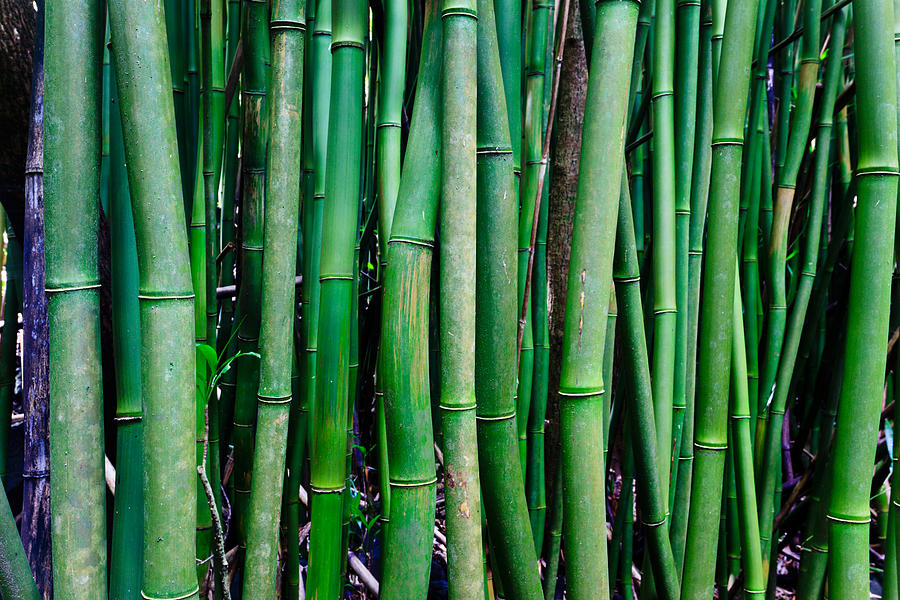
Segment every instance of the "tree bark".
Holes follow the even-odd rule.
[[[549,287],[549,304],[550,350],[548,410],[546,482],[554,481],[553,473],[557,467],[559,451],[559,417],[557,392],[559,387],[563,331],[563,323],[574,212],[588,76],[579,2],[569,2],[569,13],[563,60],[560,75],[553,150],[551,158],[547,252]]]
[[[49,370],[47,309],[44,284],[43,171],[43,0],[38,0],[37,24],[34,39],[34,54],[31,105],[31,117],[28,121],[28,139],[24,175],[25,204],[23,250],[23,394],[25,421],[25,432],[22,536],[24,548],[42,598],[49,600],[52,596],[50,528],[49,445]]]

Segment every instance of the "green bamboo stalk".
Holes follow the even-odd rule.
[[[678,474],[675,478],[675,491],[670,528],[670,539],[676,566],[676,572],[680,575],[682,571],[689,510],[694,455],[693,450],[693,440],[695,405],[697,335],[699,318],[701,272],[711,164],[712,107],[712,64],[711,41],[712,21],[711,2],[707,1],[701,5],[701,16],[698,67],[698,80],[695,141],[693,151],[690,199],[690,218],[688,266],[687,326],[686,345],[685,400],[686,408],[678,461]]]
[[[732,390],[729,411],[737,502],[737,516],[740,530],[741,564],[743,571],[743,588],[746,598],[762,598],[765,594],[765,577],[759,539],[759,522],[757,518],[757,498],[754,480],[753,451],[751,432],[750,400],[747,379],[746,344],[744,337],[740,281],[735,278],[733,313],[734,331],[732,343],[731,382]]]
[[[615,289],[621,314],[622,328],[621,344],[626,364],[624,371],[630,402],[625,410],[628,421],[630,444],[634,462],[634,471],[639,487],[638,502],[648,544],[648,561],[652,568],[654,594],[660,598],[679,598],[679,578],[676,570],[667,528],[666,499],[664,489],[659,483],[663,469],[668,470],[669,463],[659,460],[650,371],[644,322],[644,310],[641,298],[641,279],[637,259],[632,210],[626,178],[623,176],[617,221],[614,272]]]
[[[303,73],[305,20],[303,0],[281,0],[274,3],[269,27],[272,53],[268,162],[264,211],[266,215],[261,297],[260,364],[256,436],[253,458],[253,476],[247,520],[247,548],[243,597],[249,599],[273,598],[275,594],[278,549],[278,526],[282,501],[290,407],[292,399],[291,380],[297,243],[296,238],[300,190],[301,144]]]
[[[673,508],[677,487],[678,467],[687,401],[687,388],[689,320],[689,281],[691,206],[691,178],[693,170],[694,150],[697,125],[696,116],[699,64],[700,0],[678,0],[675,15],[675,38],[679,51],[675,53],[674,122],[674,141],[675,251],[676,305],[679,309],[677,313],[674,344],[673,417],[672,450],[669,460],[670,479],[668,505]]]
[[[375,159],[377,174],[375,178],[380,229],[379,236],[381,255],[386,257],[388,240],[390,239],[393,219],[400,184],[401,170],[401,117],[405,79],[407,28],[407,0],[389,0],[384,7],[384,30],[380,50],[379,71],[379,83],[377,90],[375,133]]]
[[[541,202],[535,248],[535,255],[533,271],[533,314],[535,350],[534,357],[534,375],[527,433],[528,439],[526,465],[526,500],[530,516],[535,552],[539,554],[544,545],[546,516],[545,425],[549,384],[549,371],[550,355],[548,302],[547,235],[549,216],[549,194]],[[544,192],[549,192],[550,185],[545,185]],[[609,371],[610,375],[612,364],[609,360]]]
[[[531,246],[531,241],[542,161],[543,135],[543,98],[548,35],[548,17],[551,4],[541,0],[537,0],[532,4],[530,41],[526,68],[524,130],[524,180],[521,189],[521,207],[518,218],[518,253],[517,306],[522,306],[526,296],[525,290],[529,257],[534,250]],[[527,461],[527,423],[533,388],[534,366],[534,343],[532,309],[530,301],[525,312],[525,320],[519,326],[523,333],[518,368],[518,384],[516,394],[516,418],[520,460],[524,477]],[[514,148],[513,170],[517,170],[519,166]],[[521,82],[516,82],[516,93],[520,90]],[[510,111],[510,120],[515,116]]]
[[[820,44],[819,39],[822,0],[809,0],[804,7],[804,32],[800,54],[797,100],[790,116],[790,134],[787,140],[783,165],[777,172],[777,187],[771,233],[768,244],[768,287],[771,291],[768,309],[768,321],[759,392],[761,396],[758,401],[761,415],[760,427],[765,428],[768,411],[767,400],[772,396],[782,351],[787,317],[786,260],[789,224],[801,161],[807,148],[819,67]],[[760,511],[762,531],[764,535],[768,519],[767,511]],[[769,495],[766,487],[760,487],[761,502],[765,504]],[[780,430],[772,432],[780,438]]]
[[[671,466],[673,438],[673,393],[676,347],[677,302],[676,297],[676,225],[674,90],[675,66],[675,0],[656,0],[656,12],[653,30],[652,59],[651,106],[653,133],[653,147],[651,153],[652,175],[652,232],[653,338],[651,364],[653,397],[660,479],[664,502],[664,511],[668,513],[668,495]]]
[[[235,312],[237,350],[241,353],[257,352],[261,315],[261,285],[264,237],[264,216],[267,132],[266,121],[267,112],[268,14],[266,2],[258,0],[243,0],[242,32],[241,36],[245,58],[242,76],[242,130],[241,153],[242,181],[242,235],[240,257],[240,284]],[[249,503],[253,457],[253,428],[255,423],[259,372],[259,360],[239,360],[235,367],[236,380],[232,439],[234,450],[233,484],[234,488],[233,512],[242,545],[246,542],[247,524],[245,519]]]
[[[12,511],[5,492],[0,494],[0,595],[11,600],[40,600],[40,595],[35,584],[22,544]]]
[[[324,209],[331,85],[331,72],[332,58],[330,48],[332,36],[331,0],[318,0],[311,47],[313,69],[309,75],[312,85],[311,104],[313,127],[311,131],[314,172],[312,208],[307,219],[310,223],[310,244],[312,249],[303,265],[308,267],[308,272],[303,275],[310,283],[303,298],[308,299],[308,336],[304,356],[307,371],[306,384],[306,399],[308,407],[308,424],[314,424],[317,388],[317,360],[320,296],[320,278],[322,229]],[[311,460],[315,455],[315,436],[310,432],[308,444]]]
[[[386,530],[381,599],[421,597],[427,593],[431,563],[436,483],[427,344],[420,343],[428,335],[432,256],[437,215],[441,158],[439,132],[433,125],[440,115],[440,71],[442,32],[438,0],[426,3],[425,24],[415,105],[404,167],[388,250],[389,267],[385,273],[382,321],[381,371],[391,483],[391,517]]]
[[[725,19],[725,36],[722,43],[720,75],[715,82],[709,215],[710,228],[708,233],[700,331],[694,442],[695,453],[681,596],[689,599],[708,597],[714,579],[715,555],[709,551],[714,546],[720,512],[727,440],[727,396],[723,391],[729,388],[729,353],[721,349],[730,347],[732,335],[732,314],[737,244],[738,203],[745,115],[758,2],[730,3]]]
[[[100,362],[99,279],[97,252],[100,182],[102,58],[105,20],[100,2],[87,0],[79,2],[47,2],[46,12],[44,127],[45,136],[44,213],[50,360],[49,383],[50,399],[52,494],[55,499],[51,521],[54,589],[57,598],[105,598],[107,590],[106,502],[104,480],[102,372]]]
[[[517,408],[515,400],[515,361],[517,304],[512,271],[506,267],[514,263],[517,213],[512,150],[510,142],[493,5],[491,0],[483,0],[478,4],[477,59],[478,74],[477,97],[477,241],[475,325],[475,394],[478,399],[477,420],[479,476],[483,483],[482,494],[490,539],[492,570],[502,583],[502,589],[509,597],[536,600],[542,595],[524,491],[524,428],[519,429],[520,437],[517,447]],[[534,91],[537,143],[541,141],[541,110],[543,85]],[[544,6],[543,34],[546,38],[546,10]],[[539,52],[542,62],[547,48],[541,45]],[[522,421],[527,422],[527,408]],[[533,217],[534,197],[530,209]]]
[[[623,143],[638,7],[637,3],[610,1],[597,4],[596,23],[582,137],[582,155],[577,188],[571,258],[567,285],[560,387],[560,418],[565,516],[564,520],[569,596],[575,599],[605,597],[609,594],[606,544],[596,544],[597,532],[605,532],[605,512],[591,509],[605,505],[603,448],[591,442],[602,428],[602,396],[605,392],[602,376],[603,355],[611,284],[614,235],[624,160]]]
[[[314,386],[314,372],[309,372],[306,349],[311,338],[310,312],[312,283],[310,279],[311,259],[314,252],[313,244],[315,165],[313,146],[312,98],[313,32],[316,21],[316,0],[311,0],[306,7],[306,28],[304,34],[304,72],[303,85],[302,128],[305,133],[302,137],[301,158],[302,167],[300,221],[301,261],[298,266],[303,278],[299,295],[300,309],[300,321],[295,326],[298,334],[293,346],[292,387],[293,398],[289,427],[287,464],[283,496],[282,534],[286,548],[283,591],[285,600],[299,600],[303,584],[301,575],[299,530],[304,514],[300,504],[299,490],[303,476],[303,466],[309,455],[309,388]],[[319,218],[319,235],[322,222]]]
[[[781,353],[774,390],[768,410],[768,424],[765,428],[765,445],[760,449],[762,469],[758,481],[761,496],[759,509],[763,556],[767,557],[775,508],[770,492],[778,483],[774,474],[776,463],[780,463],[781,436],[783,420],[804,324],[816,274],[822,220],[825,212],[828,179],[827,175],[833,118],[833,109],[841,77],[841,66],[844,31],[843,20],[840,13],[835,19],[831,29],[830,51],[823,82],[823,94],[816,135],[816,152],[814,168],[812,196],[808,218],[807,235],[804,245],[802,270]]]
[[[368,25],[366,4],[360,0],[337,0],[333,3],[334,15],[332,52],[331,111],[346,118],[330,119],[328,131],[329,158],[325,176],[325,196],[329,199],[323,213],[320,277],[321,284],[315,409],[312,416],[313,456],[311,472],[311,512],[316,516],[312,523],[308,585],[310,597],[337,598],[341,589],[339,575],[346,556],[341,555],[342,494],[346,484],[347,417],[350,393],[349,384],[351,321],[356,319],[355,302],[353,295],[356,266],[354,258],[361,179],[362,123],[365,68],[365,51],[364,40]]]
[[[110,553],[109,596],[111,600],[125,600],[140,593],[142,562],[141,538],[143,529],[143,500],[141,458],[143,450],[141,375],[141,342],[138,261],[134,222],[127,176],[123,135],[114,70],[111,74],[110,115],[110,164],[108,202],[109,209],[113,346],[115,350],[116,398],[116,484]]]
[[[144,564],[141,594],[154,598],[198,598],[193,539],[194,505],[196,501],[194,427],[194,350],[192,342],[193,305],[185,224],[183,220],[170,74],[166,68],[167,52],[162,5],[114,0],[109,3],[113,57],[115,62],[138,254],[140,289],[142,392],[144,411]]]
[[[524,37],[523,3],[518,0],[494,0],[494,8],[496,16],[498,44],[511,143],[513,152],[513,166],[515,177],[516,191],[519,192],[521,169],[521,160],[523,129],[522,123],[523,59],[529,57],[524,55],[523,43]]]
[[[886,354],[890,300],[890,273],[892,265],[897,193],[897,144],[896,73],[892,38],[894,18],[892,1],[853,4],[854,15],[859,157],[857,175],[856,233],[851,267],[844,371],[835,435],[832,492],[828,510],[831,566],[828,579],[829,596],[836,600],[868,596],[868,559],[869,485],[878,430]]]
[[[475,360],[476,250],[472,240],[476,239],[476,122],[477,56],[477,8],[473,0],[444,0],[442,7],[443,35],[442,113],[441,136],[441,203],[439,217],[442,247],[440,253],[440,354],[441,370],[440,399],[445,467],[445,493],[448,548],[448,585],[450,599],[477,598],[483,593],[479,574],[482,569],[481,499],[476,432]]]

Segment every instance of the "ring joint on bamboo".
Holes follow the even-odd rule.
[[[650,97],[651,102],[667,96],[674,96],[674,91],[668,90],[664,90],[654,94]]]
[[[363,50],[364,48],[364,44],[360,42],[353,40],[338,40],[340,41],[335,41],[330,45],[330,49],[332,53],[336,50],[342,48],[353,48]]]
[[[470,9],[462,7],[452,7],[454,8],[443,9],[441,15],[442,20],[449,17],[456,16],[461,16],[470,17],[477,20],[477,13],[474,9]]]
[[[376,125],[376,129],[383,128],[401,128],[401,124],[397,122],[384,122]]]
[[[614,275],[613,280],[616,283],[621,283],[623,284],[640,282],[640,276],[631,276],[615,277]]]
[[[138,297],[139,300],[157,301],[160,300],[193,300],[196,296],[192,293],[190,294],[161,295],[145,294],[139,294]]]
[[[332,280],[339,280],[352,281],[352,276],[338,275],[326,275],[324,276],[320,276],[319,281],[322,282]]]
[[[406,482],[390,480],[388,484],[392,487],[403,488],[407,488],[426,487],[437,483],[437,476],[425,481],[410,482]]]
[[[409,237],[397,236],[392,236],[388,243],[389,245],[393,243],[404,243],[421,246],[429,249],[433,249],[434,245],[433,241],[423,240]]]
[[[560,396],[572,398],[587,398],[600,396],[605,393],[605,387],[601,387],[596,389],[581,391],[583,392],[572,392],[564,391],[561,389],[557,392]]]
[[[51,288],[45,288],[45,293],[51,294],[80,291],[95,289],[99,289],[101,286],[100,282],[90,284],[70,286],[66,286]]]
[[[321,29],[323,30],[314,30],[312,34],[314,36],[326,36],[330,37],[332,36],[332,32],[331,30],[327,30]]]
[[[497,422],[502,421],[513,419],[517,416],[514,410],[512,413],[503,415],[496,416],[492,416],[476,415],[476,421],[484,421],[488,422],[497,421]]]
[[[242,250],[249,252],[262,252],[265,248],[262,246],[243,244],[242,246]]]
[[[455,406],[450,406],[443,404],[439,404],[439,408],[442,410],[451,411],[461,411],[476,410],[476,404]]]
[[[855,177],[860,177],[870,175],[895,176],[900,175],[900,171],[893,169],[890,167],[872,167],[866,168],[857,169],[855,173]]]
[[[654,528],[659,527],[665,524],[667,519],[663,518],[662,520],[651,522],[646,522],[642,520],[642,525],[645,527],[650,528]]]
[[[693,444],[695,448],[712,451],[724,451],[727,449],[727,445],[717,445],[703,444],[694,440]]]
[[[341,493],[345,490],[345,486],[340,486],[342,487],[335,489],[327,488],[319,488],[314,486],[310,486],[310,490],[314,493],[321,494],[336,494]]]
[[[654,309],[654,315],[658,315],[676,313],[678,309],[670,308],[664,308],[662,309]]]
[[[305,22],[301,21],[284,20],[280,19],[281,20],[271,20],[269,26],[270,30],[295,30],[305,32],[306,30],[306,26]]]
[[[117,416],[114,418],[114,422],[119,423],[138,422],[142,421],[142,415],[138,414],[131,415],[127,415]]]
[[[279,404],[289,404],[292,398],[291,394],[279,396],[270,396],[261,394],[257,394],[257,399],[259,403],[264,404],[278,405]]]
[[[512,149],[508,147],[494,146],[487,146],[483,147],[476,148],[476,155],[512,155],[513,153]]]
[[[257,96],[264,97],[267,93],[264,91],[246,90],[242,90],[242,94],[244,95],[251,96]],[[251,170],[249,169],[244,169],[249,172]]]
[[[720,146],[743,146],[744,144],[743,139],[731,138],[724,138],[720,139],[714,140],[711,143],[711,147],[714,148]]]
[[[871,518],[864,518],[842,517],[837,516],[829,513],[826,516],[828,520],[839,523],[843,523],[853,525],[867,525],[871,522]]]
[[[192,590],[187,593],[176,596],[153,596],[149,595],[143,590],[140,591],[141,597],[145,600],[185,600],[193,596],[199,592],[199,586],[195,586]]]

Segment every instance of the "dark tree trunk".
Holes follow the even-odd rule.
[[[30,108],[29,97],[33,72],[32,65],[32,52],[35,45],[35,11],[32,2],[25,0],[0,0],[0,11],[3,26],[0,30],[0,129],[3,133],[4,142],[0,147],[0,202],[6,210],[18,239],[24,239],[23,218],[25,207],[25,167]]]
[[[547,251],[548,256],[550,351],[548,413],[549,425],[547,429],[547,482],[554,481],[553,473],[557,467],[559,448],[559,420],[557,391],[560,377],[560,362],[563,334],[563,322],[575,202],[588,76],[581,20],[578,1],[572,0],[569,4],[569,15],[563,60],[560,75],[553,150],[551,162]]]
[[[44,282],[43,166],[43,0],[37,0],[38,14],[35,36],[31,105],[25,166],[25,203],[23,251],[23,386],[25,429],[23,506],[22,535],[24,548],[43,599],[49,600],[52,596],[50,526],[48,336],[47,311]]]

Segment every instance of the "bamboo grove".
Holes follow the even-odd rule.
[[[38,247],[5,226],[0,358],[0,598],[7,600],[356,599],[452,599],[900,599],[900,438],[895,430],[900,383],[900,216],[897,211],[900,87],[900,0],[47,0],[35,4],[34,80],[29,191],[44,190],[28,213],[41,227]],[[16,383],[31,368],[49,388],[50,542],[44,549],[26,522],[35,502],[33,439],[43,431],[30,386]],[[34,281],[43,281],[50,364],[37,368],[31,352]],[[40,572],[49,551],[53,572]]]

